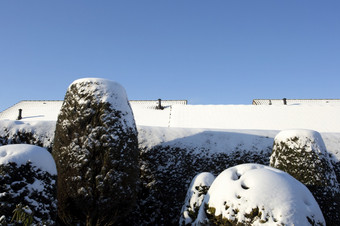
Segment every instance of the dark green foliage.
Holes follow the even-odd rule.
[[[230,212],[234,213],[233,214],[233,219],[229,219],[221,216],[221,214],[217,216],[215,215],[216,209],[213,207],[209,207],[209,205],[205,203],[205,212],[207,216],[208,220],[208,225],[214,225],[235,226],[240,226],[253,225],[254,222],[258,220],[261,223],[265,223],[268,221],[260,220],[259,219],[261,218],[262,214],[258,207],[252,209],[251,212],[247,213],[244,214],[245,218],[245,221],[240,221],[236,216],[239,211],[238,209],[233,209],[225,203],[225,209],[230,209]]]
[[[56,217],[56,183],[55,185],[56,175],[50,175],[48,172],[42,171],[34,166],[29,162],[19,166],[15,163],[9,163],[4,165],[0,165],[0,191],[4,194],[0,196],[0,215],[5,215],[7,218],[7,222],[10,222],[12,216],[17,204],[21,203],[24,206],[28,206],[33,211],[34,217],[34,222],[38,223],[43,221],[49,224],[54,224]],[[32,185],[36,183],[36,186]]]
[[[186,195],[187,189],[193,177],[199,173],[204,172],[210,172],[216,175],[225,169],[243,163],[252,163],[269,164],[270,150],[258,151],[259,152],[236,151],[230,154],[224,153],[213,153],[209,150],[202,149],[198,150],[191,150],[159,145],[149,149],[142,150],[141,155],[141,179],[143,184],[142,189],[139,195],[138,210],[132,215],[136,218],[133,219],[134,225],[178,225],[181,208]],[[128,222],[133,222],[131,217]]]
[[[208,203],[207,205],[206,203],[205,206],[204,205],[206,216],[207,214],[208,221],[207,225],[211,225],[212,226],[216,225],[231,226],[237,226],[252,225],[239,222],[238,223],[238,219],[235,217],[233,220],[222,217],[222,215],[221,214],[217,216],[215,215],[216,209],[213,207],[209,207]],[[234,210],[234,213],[237,214],[238,210]],[[226,206],[226,209],[230,208]]]
[[[316,143],[317,139],[313,137],[295,136],[285,139],[287,140],[279,140],[275,139],[273,147],[273,152],[271,156],[270,166],[280,169],[288,173],[307,186],[315,198],[318,203],[326,221],[327,225],[340,225],[340,198],[339,187],[336,175],[328,153],[324,147],[323,141],[319,140],[320,144]]]
[[[67,224],[77,223],[91,225],[109,225],[121,221],[131,210],[136,200],[137,187],[139,179],[139,173],[138,158],[139,154],[136,127],[127,127],[127,122],[123,120],[124,112],[113,109],[110,103],[97,101],[90,93],[84,93],[73,84],[66,94],[64,102],[57,121],[53,151],[53,156],[56,161],[58,176],[58,217]]]
[[[20,203],[21,204],[16,205],[16,207],[14,211],[13,212],[13,216],[11,222],[21,223],[25,226],[30,226],[33,222],[33,217],[31,211],[28,206],[24,206]]]
[[[196,218],[197,218],[200,207],[201,206],[198,206],[194,204],[194,209],[190,209],[190,206],[188,206],[188,213],[190,214],[188,214],[190,218],[191,218],[194,222]]]
[[[199,192],[199,196],[206,195],[210,187],[211,186],[205,186],[199,185],[201,186],[196,186],[195,189]]]
[[[188,212],[188,214],[192,221],[193,222],[195,221],[198,215],[200,207],[200,203],[195,202],[193,205],[193,208],[189,205],[186,207]],[[195,189],[196,190],[193,195],[197,192],[198,196],[199,197],[204,196],[202,197],[204,200],[204,197],[207,193],[210,187],[211,186],[202,185],[198,185],[200,186],[195,186],[194,190]],[[186,222],[182,222],[181,225],[184,225],[185,223]],[[190,199],[189,202],[190,204]],[[183,217],[183,212],[182,215]]]
[[[307,185],[320,186],[336,186],[337,182],[336,183],[335,173],[326,152],[320,152],[320,150],[306,150],[312,147],[311,146],[299,145],[299,140],[296,136],[290,140],[285,142],[281,141],[279,142],[275,142],[273,148],[273,153],[271,159],[271,166],[287,172],[295,178],[301,182]],[[291,143],[296,144],[293,149]]]
[[[0,136],[0,147],[1,145],[14,144],[30,144],[46,148],[50,153],[52,149],[52,142],[53,138],[49,137],[48,138],[46,134],[41,134],[39,135],[31,131],[27,131],[24,129],[19,128],[14,134],[10,134],[9,129],[9,128],[4,127],[6,128],[0,128],[0,129],[4,132],[0,133],[4,135]],[[44,146],[43,140],[43,139],[48,141],[46,146],[45,144]]]

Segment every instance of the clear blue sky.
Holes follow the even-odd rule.
[[[250,104],[253,98],[340,98],[340,0],[334,0],[194,0],[103,0],[99,1],[71,0],[46,1],[46,0],[19,1],[2,0],[0,6],[0,112],[21,100],[62,100],[67,88],[73,80],[84,77],[100,77],[116,81],[124,86],[130,99],[187,99],[190,104]]]

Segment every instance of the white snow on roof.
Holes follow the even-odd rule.
[[[147,102],[150,104],[141,104],[137,102],[130,101],[136,124],[142,126],[174,127],[185,128],[229,129],[256,130],[274,130],[297,129],[306,129],[315,130],[321,132],[340,132],[340,104],[335,104],[291,105],[186,105],[179,103],[171,103],[162,110],[158,110],[151,107],[157,105],[157,101]],[[23,101],[0,113],[0,120],[15,120],[18,116],[18,109],[22,109],[22,121],[47,121],[51,120],[56,121],[63,101]]]
[[[324,105],[335,104],[340,105],[340,99],[286,99],[286,105]],[[284,105],[284,100],[282,99],[254,99],[252,103],[254,105]]]
[[[52,100],[46,101],[41,100],[35,101],[26,100],[18,103],[0,113],[0,120],[5,120],[3,119],[11,120],[15,120],[19,117],[18,116],[19,109],[22,109],[22,120],[25,121],[56,121],[63,102],[64,101],[50,101]]]
[[[228,152],[240,148],[244,150],[264,150],[272,146],[274,138],[281,130],[292,129],[308,129],[320,132],[328,151],[340,160],[340,105],[275,105],[187,105],[174,103],[160,111],[150,106],[155,106],[156,101],[142,104],[130,101],[139,134],[140,145],[144,147],[150,147],[161,144],[198,149],[203,148],[217,152]],[[0,126],[7,129],[2,132],[2,136],[14,134],[18,131],[35,131],[45,144],[54,134],[55,123],[63,101],[23,101],[0,113]],[[23,120],[15,120],[18,115],[18,109],[23,109]]]

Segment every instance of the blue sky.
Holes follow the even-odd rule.
[[[253,98],[340,98],[340,1],[336,0],[323,1],[317,0],[239,0],[103,0],[99,1],[75,0],[48,1],[44,0],[20,1],[0,1],[0,112],[21,100],[62,100],[71,81],[85,77],[100,77],[116,81],[124,86],[130,99],[187,99],[190,104],[250,104]]]

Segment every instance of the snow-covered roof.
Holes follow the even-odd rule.
[[[285,105],[284,103],[284,99],[285,99],[286,103],[286,105],[298,105],[305,104],[312,105],[331,104],[339,104],[340,106],[340,99],[288,99],[283,98],[283,99],[254,99],[252,103],[254,105]]]
[[[15,120],[19,117],[18,116],[19,109],[22,109],[22,114],[23,120],[38,121],[42,121],[57,120],[58,115],[62,105],[63,101],[58,100],[52,101],[54,100],[23,100],[25,101],[21,101],[9,108],[0,113],[0,120],[6,119],[11,120]]]
[[[142,107],[154,109],[159,105],[159,100],[130,100],[130,105],[134,107],[140,106]],[[161,104],[161,106],[165,108],[174,105],[187,105],[187,100],[160,100]]]
[[[137,101],[130,101],[137,126],[173,127],[186,128],[225,129],[260,130],[308,129],[322,132],[340,132],[340,104],[336,103],[321,104],[273,105],[192,105],[178,104],[174,101],[170,106],[170,102],[162,101],[163,110],[158,110],[150,106],[158,105],[158,100],[149,102]],[[23,101],[0,113],[0,120],[15,120],[18,116],[18,109],[23,109],[22,116],[22,121],[41,121],[56,120],[63,101]]]
[[[0,120],[8,119],[9,120],[17,120],[19,113],[19,109],[22,109],[22,120],[37,121],[44,121],[57,120],[57,118],[63,102],[62,100],[23,100],[12,106],[0,113]],[[134,109],[134,107],[138,108],[140,107],[146,109],[155,109],[159,104],[159,100],[129,100],[130,104]],[[188,100],[161,100],[161,107],[167,108],[173,105],[186,105]]]

